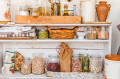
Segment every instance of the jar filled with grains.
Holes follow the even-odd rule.
[[[21,68],[21,72],[23,75],[27,75],[31,73],[31,61],[29,57],[23,59],[24,63],[22,63]]]
[[[72,57],[72,72],[82,72],[82,59],[79,59],[79,54],[74,54]]]
[[[96,27],[88,27],[87,30],[87,36],[86,34],[87,37],[85,38],[90,39],[96,39],[97,37],[96,38],[97,34]]]
[[[48,39],[48,33],[47,29],[40,29],[38,33],[38,38],[41,39]]]
[[[91,55],[90,58],[90,62],[89,66],[90,72],[97,73],[101,72],[102,70],[102,60],[101,56],[97,55]]]
[[[32,65],[32,73],[35,74],[40,75],[38,74],[43,74],[45,71],[45,62],[43,56],[43,54],[41,53],[35,53],[33,54]]]
[[[107,27],[103,27],[99,28],[101,29],[98,33],[98,39],[105,39],[103,40],[108,39],[108,34]]]
[[[49,55],[49,57],[47,61],[47,70],[49,71],[56,72],[60,72],[60,68],[59,59],[59,55],[55,54],[51,54],[53,55]]]

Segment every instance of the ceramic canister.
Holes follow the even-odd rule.
[[[105,79],[120,79],[120,55],[110,54],[108,55],[106,55],[105,58]]]
[[[10,4],[10,0],[0,0],[0,21],[10,21],[11,19]]]

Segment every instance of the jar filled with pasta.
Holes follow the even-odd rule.
[[[89,39],[96,39],[97,34],[96,29],[96,27],[88,27],[87,29],[87,33],[86,38]]]
[[[51,54],[53,55],[49,55],[49,57],[47,61],[47,70],[49,71],[56,72],[60,72],[60,66],[59,59],[59,55],[55,54]]]
[[[97,73],[101,72],[102,70],[102,60],[101,56],[97,55],[91,55],[90,58],[90,62],[89,66],[90,72]]]
[[[101,29],[98,33],[98,39],[104,39],[102,40],[108,39],[108,34],[107,27],[104,27],[104,26],[99,29]]]
[[[30,74],[32,69],[31,68],[31,61],[29,57],[27,57],[22,60],[25,62],[22,63],[21,68],[21,74],[26,75]]]
[[[45,62],[43,56],[43,54],[41,53],[35,53],[33,54],[32,65],[32,73],[35,74],[40,75],[38,74],[43,74],[45,71]]]
[[[85,72],[89,72],[89,58],[88,54],[84,54],[82,60],[82,71]]]
[[[72,72],[82,72],[82,59],[79,59],[79,54],[74,54],[72,57]]]

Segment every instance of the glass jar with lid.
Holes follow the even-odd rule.
[[[22,60],[25,62],[22,63],[21,68],[21,74],[26,75],[30,74],[32,69],[31,66],[31,61],[29,57],[27,57]]]
[[[89,39],[96,39],[97,34],[96,27],[92,26],[94,27],[88,27],[87,29],[87,33],[86,38]]]
[[[105,39],[103,40],[108,39],[108,32],[107,27],[102,26],[100,29],[100,31],[98,33],[98,39]]]
[[[82,71],[85,72],[89,72],[89,58],[88,54],[84,54],[82,60]]]
[[[46,29],[40,29],[38,33],[38,38],[41,39],[48,39],[48,30]]]
[[[34,74],[38,74],[36,75],[40,74],[43,74],[45,71],[45,62],[43,56],[45,54],[41,53],[35,53],[33,54],[32,65],[32,73]]]
[[[90,62],[89,66],[90,72],[97,73],[101,72],[102,70],[102,59],[100,55],[91,55],[90,58]]]
[[[59,59],[59,55],[55,54],[51,55],[49,55],[49,57],[47,61],[47,70],[49,71],[56,72],[60,72],[60,66]]]
[[[29,16],[29,12],[27,8],[24,7],[26,6],[21,6],[19,11],[19,15]]]
[[[82,59],[79,59],[79,54],[74,54],[72,57],[72,72],[82,72]]]

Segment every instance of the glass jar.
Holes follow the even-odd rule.
[[[29,16],[29,12],[28,9],[23,6],[21,6],[19,11],[19,15]]]
[[[29,56],[28,58],[24,58],[23,61],[24,61],[21,66],[21,74],[26,75],[30,74],[32,69],[31,66],[31,62]]]
[[[45,71],[45,66],[44,62],[45,64],[44,60],[43,55],[42,53],[35,53],[33,54],[32,65],[32,73],[34,74],[38,74],[36,75],[41,74],[43,74]]]
[[[82,72],[82,59],[79,59],[79,54],[74,54],[72,57],[72,72]]]
[[[38,38],[41,39],[48,39],[48,33],[47,29],[40,29],[38,33]]]
[[[103,27],[105,26],[101,27],[99,32],[98,33],[98,39],[104,39],[102,40],[108,39],[108,34],[107,27]]]
[[[102,70],[102,59],[100,55],[91,55],[90,58],[90,62],[89,66],[90,72],[97,73],[101,72]]]
[[[51,14],[51,2],[48,0],[46,0],[45,9],[45,16],[50,16]]]
[[[59,55],[55,54],[51,55],[50,54],[47,62],[47,70],[49,71],[56,72],[60,72],[60,66],[59,59]]]
[[[54,16],[60,16],[60,0],[51,0],[51,15]]]
[[[88,27],[87,30],[87,37],[85,38],[90,39],[96,39],[97,34],[96,27]]]
[[[89,59],[88,54],[84,54],[82,60],[82,71],[85,72],[89,72]]]
[[[96,20],[96,0],[82,0],[81,3],[81,14],[83,22],[95,22]]]
[[[39,16],[39,8],[33,8],[32,11],[32,16]]]

